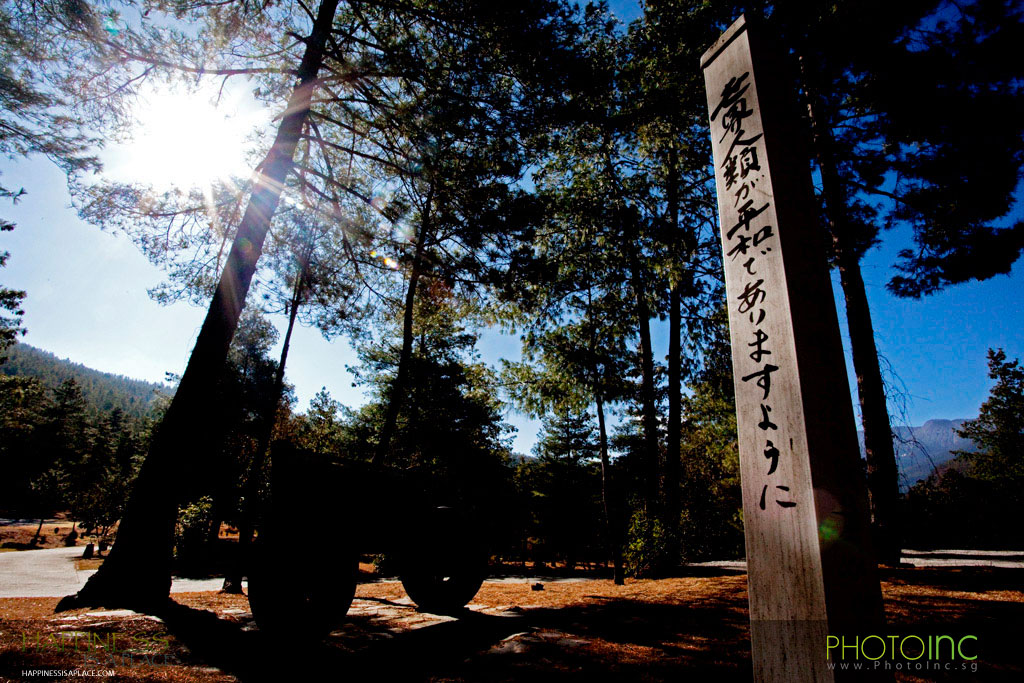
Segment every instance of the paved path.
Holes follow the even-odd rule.
[[[988,567],[1018,569],[1024,569],[1024,551],[963,550],[959,549],[935,550],[914,550],[904,549],[902,553],[902,563],[915,567]],[[714,561],[688,564],[688,566],[720,569],[746,573],[747,569],[746,560],[735,560],[733,561]]]
[[[902,550],[902,562],[918,567],[991,567],[1020,569],[1024,568],[1024,551],[963,550],[955,549],[947,550]]]
[[[74,560],[82,556],[83,547],[64,548],[8,552],[0,553],[0,598],[17,597],[61,597],[77,592],[96,570],[76,570]],[[170,592],[191,592],[219,590],[223,582],[222,578],[204,579],[188,579],[174,578]]]
[[[77,592],[96,570],[76,570],[74,560],[81,557],[83,547],[73,547],[0,553],[0,598],[17,597],[61,597]],[[929,551],[904,550],[903,561],[917,567],[988,567],[1024,569],[1024,551],[933,550]],[[173,578],[171,592],[194,592],[220,590],[222,578],[202,579]],[[562,578],[511,576],[489,580],[503,583],[534,582],[547,583],[585,581],[581,578]],[[746,561],[715,561],[688,565],[738,572],[746,572]]]

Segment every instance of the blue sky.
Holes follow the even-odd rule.
[[[108,234],[77,219],[61,172],[42,158],[25,160],[0,160],[0,181],[9,188],[24,187],[27,193],[16,205],[0,204],[0,215],[17,223],[16,231],[0,234],[0,250],[12,252],[7,267],[0,271],[0,283],[27,291],[25,324],[30,331],[23,341],[93,368],[159,382],[166,372],[182,373],[206,310],[180,303],[165,308],[151,301],[145,292],[164,278],[126,238]],[[973,417],[990,390],[985,353],[989,347],[1003,347],[1011,358],[1024,356],[1023,316],[1016,294],[1023,283],[1020,264],[1009,275],[962,285],[920,301],[895,299],[884,289],[896,251],[906,245],[906,234],[884,233],[882,246],[868,253],[863,266],[879,349],[891,366],[907,399],[906,424],[919,425],[928,419]],[[329,343],[315,330],[301,328],[295,333],[287,373],[299,396],[298,410],[304,410],[310,398],[323,386],[346,405],[356,406],[366,400],[344,367],[357,361],[344,339]],[[490,363],[518,356],[519,341],[487,330],[479,344],[483,360]],[[517,451],[528,452],[535,441],[538,423],[511,412],[507,419],[520,429],[513,444]],[[667,353],[667,327],[660,323],[654,326],[655,351],[660,359]],[[624,20],[636,17],[636,3],[616,2],[611,5]],[[833,275],[833,290],[839,293],[838,278]],[[839,300],[840,320],[846,315]],[[283,319],[275,320],[283,330]]]

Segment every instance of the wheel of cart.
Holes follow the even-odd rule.
[[[354,597],[358,571],[358,555],[350,549],[332,549],[310,544],[299,547],[284,548],[279,541],[283,537],[269,532],[261,536],[254,545],[254,555],[260,561],[250,563],[248,592],[250,607],[260,631],[278,638],[293,640],[318,640],[341,626]]]
[[[461,511],[449,507],[436,507],[413,527],[419,532],[409,537],[406,546],[399,551],[402,582],[408,596],[421,611],[443,614],[452,614],[461,611],[478,592],[487,574],[489,557],[480,542],[475,527]]]

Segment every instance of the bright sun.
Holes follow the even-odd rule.
[[[254,131],[266,124],[267,118],[265,111],[247,92],[236,90],[219,93],[216,87],[209,85],[197,89],[169,88],[150,92],[141,98],[134,113],[137,123],[127,141],[119,145],[107,164],[108,174],[120,181],[150,185],[159,190],[181,189],[186,190],[196,187],[207,187],[213,182],[248,177],[253,170],[245,152],[252,146],[251,137]]]

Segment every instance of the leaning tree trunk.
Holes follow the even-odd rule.
[[[154,437],[147,457],[139,473],[115,542],[106,561],[74,598],[64,598],[57,609],[68,609],[81,605],[125,606],[149,611],[162,609],[169,595],[173,540],[179,499],[178,491],[185,477],[198,476],[202,463],[199,457],[214,430],[207,417],[216,413],[211,401],[220,378],[271,219],[276,210],[286,177],[292,169],[295,150],[307,117],[338,0],[322,0],[297,73],[299,81],[291,95],[271,149],[259,168],[260,176],[244,214],[216,290],[185,371],[170,406]]]
[[[815,150],[821,172],[823,188],[834,250],[845,300],[852,356],[860,403],[867,464],[867,482],[871,512],[874,544],[879,561],[893,565],[899,565],[902,539],[900,534],[898,472],[884,388],[867,297],[847,212],[845,193],[837,168],[833,138],[822,117],[823,108],[814,88],[805,82]]]

